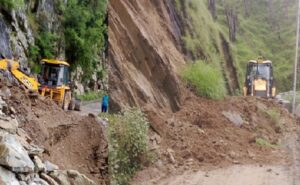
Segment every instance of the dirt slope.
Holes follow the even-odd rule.
[[[9,105],[15,108],[17,117],[20,123],[20,127],[24,129],[31,138],[31,143],[35,144],[44,148],[45,150],[42,157],[58,165],[62,169],[74,169],[86,175],[100,185],[104,185],[108,183],[107,161],[108,155],[107,141],[104,132],[104,128],[100,119],[93,116],[82,116],[76,112],[68,112],[64,111],[51,100],[47,98],[31,96],[27,93],[17,87],[10,87],[2,81],[0,82],[1,92],[7,92],[5,96]]]
[[[275,166],[278,164],[280,169],[291,168],[291,164],[295,161],[291,155],[292,151],[298,151],[297,147],[289,146],[290,143],[297,142],[297,137],[291,138],[287,144],[285,137],[292,135],[295,131],[299,130],[299,121],[292,116],[283,108],[271,100],[267,100],[250,97],[229,97],[223,101],[215,101],[197,97],[192,94],[185,99],[180,111],[174,113],[165,111],[159,112],[148,112],[152,128],[160,134],[152,133],[150,137],[150,141],[152,150],[158,153],[158,161],[150,167],[138,173],[131,184],[139,184],[140,182],[147,181],[156,184],[184,184],[182,180],[188,177],[196,180],[184,181],[188,184],[198,184],[202,181],[203,171],[210,171],[217,174],[217,177],[212,177],[202,182],[211,182],[206,184],[214,184],[213,182],[223,182],[221,173],[225,179],[226,174],[231,173],[234,178],[245,166],[244,175],[255,169],[246,165],[259,164]],[[240,126],[227,118],[226,113],[236,114],[241,117],[242,123]],[[258,142],[261,138],[269,144],[273,144],[275,146],[264,146]],[[231,172],[231,165],[243,165],[240,170],[234,168]],[[280,178],[284,178],[292,177],[293,170],[289,170],[288,175]],[[228,167],[229,171],[213,171],[224,167]],[[269,173],[265,173],[261,177],[262,182],[267,178]],[[186,175],[180,176],[184,171],[188,171]],[[192,170],[196,171],[200,170],[199,175]],[[240,181],[248,179],[240,177]]]
[[[160,114],[149,112],[150,121],[157,123],[152,126],[158,126],[153,130],[158,130],[163,139],[161,147],[165,149],[169,147],[172,151],[177,165],[187,162],[188,159],[193,159],[193,163],[202,166],[207,164],[209,166],[237,163],[260,162],[270,162],[274,160],[271,155],[266,157],[266,154],[270,154],[273,150],[268,147],[261,147],[255,143],[257,139],[262,138],[272,144],[279,144],[285,130],[290,130],[295,127],[296,123],[295,119],[284,109],[276,105],[274,101],[260,100],[255,98],[233,97],[229,98],[224,101],[216,101],[199,98],[192,96],[186,98],[181,110],[175,113],[169,113],[165,112]],[[235,113],[239,115],[243,122],[241,126],[237,126],[223,114],[227,112]],[[279,120],[273,121],[267,111],[274,110]]]
[[[158,1],[160,0],[141,0],[137,1],[125,0],[111,0],[109,3],[109,60],[110,64],[109,75],[109,79],[111,102],[111,110],[119,110],[125,106],[142,106],[147,104],[152,108],[166,108],[178,111],[182,94],[182,88],[175,72],[182,67],[185,62],[183,57],[177,46],[175,32],[173,28],[176,24],[174,16],[168,13],[172,7],[168,0]]]

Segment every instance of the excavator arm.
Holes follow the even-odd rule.
[[[7,70],[8,62],[11,62],[11,69],[10,71],[14,78],[16,79],[28,89],[32,91],[38,91],[39,83],[35,78],[31,77],[23,72],[19,69],[19,63],[15,61],[10,61],[6,59],[2,60],[0,60],[0,70],[4,70],[3,71]]]

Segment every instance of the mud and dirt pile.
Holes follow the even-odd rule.
[[[95,184],[108,184],[108,173],[107,169],[108,147],[106,137],[104,133],[104,128],[102,120],[94,116],[81,116],[75,112],[68,112],[64,111],[59,107],[50,99],[31,94],[9,84],[1,78],[0,87],[0,95],[3,99],[6,105],[2,111],[15,120],[19,124],[12,128],[5,128],[1,127],[0,131],[6,132],[10,131],[12,135],[21,138],[21,144],[26,150],[31,160],[38,158],[42,161],[41,166],[49,164],[45,161],[50,161],[60,169],[59,171],[52,169],[51,174],[46,171],[39,171],[35,165],[33,171],[23,172],[12,171],[9,176],[16,176],[18,181],[22,181],[29,184],[36,179],[41,179],[47,182],[55,180],[57,184],[71,183],[80,185],[80,183]],[[10,170],[10,166],[5,166],[6,169]],[[74,177],[74,179],[68,180],[69,177]],[[0,162],[2,154],[0,151]],[[28,152],[32,150],[36,153]],[[4,177],[0,176],[4,182]],[[83,176],[86,181],[82,181]]]
[[[175,113],[167,112],[156,113],[152,112],[148,112],[149,118],[153,129],[157,134],[152,134],[151,141],[153,149],[157,150],[165,163],[179,168],[187,165],[189,167],[205,167],[209,168],[233,164],[263,163],[270,163],[276,161],[281,161],[281,146],[284,144],[282,140],[286,133],[298,128],[296,119],[285,109],[271,100],[267,100],[250,97],[230,97],[223,101],[215,101],[197,97],[191,94],[185,100],[180,111]]]
[[[166,0],[162,1],[156,0],[141,0],[137,1],[125,0],[111,0],[109,3],[109,57],[110,64],[109,73],[109,81],[111,102],[110,111],[117,111],[126,106],[142,106],[146,104],[153,109],[160,108],[168,108],[174,110],[179,110],[182,93],[182,88],[178,77],[175,72],[182,67],[185,62],[176,39],[180,38],[180,30],[176,22],[176,18],[174,14],[169,14],[174,9],[173,2]]]
[[[150,135],[149,141],[151,150],[158,155],[157,160],[154,164],[137,173],[131,184],[139,184],[143,182],[153,182],[147,184],[154,184],[162,179],[171,175],[175,176],[187,171],[198,170],[208,171],[234,165],[251,165],[256,164],[260,166],[269,165],[287,165],[292,164],[292,159],[290,154],[290,150],[286,150],[288,146],[287,138],[295,133],[299,132],[299,126],[300,120],[291,115],[283,106],[278,104],[272,100],[261,99],[253,97],[229,97],[222,101],[215,101],[197,97],[192,95],[186,97],[180,111],[174,113],[166,111],[156,112],[148,112],[148,116],[150,121],[153,132]]]

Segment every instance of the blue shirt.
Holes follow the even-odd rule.
[[[109,100],[109,98],[106,94],[104,97],[103,95],[102,101],[102,105],[107,106],[108,106]]]

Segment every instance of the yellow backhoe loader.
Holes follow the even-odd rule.
[[[69,73],[69,64],[64,61],[45,59],[41,60],[42,69],[37,80],[25,72],[25,70],[20,69],[19,62],[5,59],[0,61],[0,69],[5,73],[10,72],[17,81],[25,86],[28,90],[39,92],[40,95],[48,97],[55,101],[55,102],[65,110],[69,109],[70,110],[80,110],[80,102],[76,101],[72,94],[70,86]]]
[[[276,89],[274,83],[273,70],[273,66],[271,61],[269,60],[264,60],[261,58],[257,59],[259,60],[250,60],[247,65],[247,69],[246,76],[245,84],[243,89],[244,93],[244,96],[257,96],[261,97],[274,98],[276,93]]]

